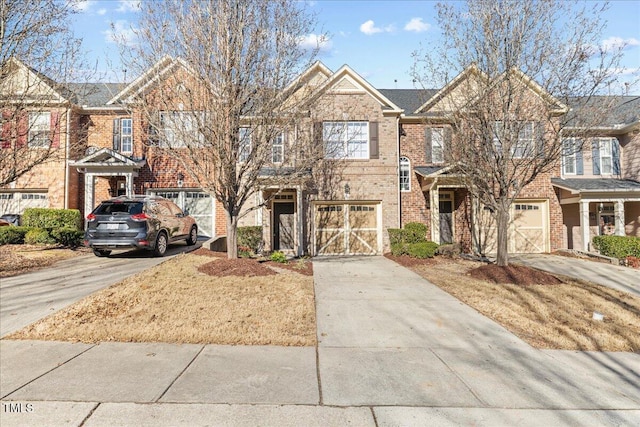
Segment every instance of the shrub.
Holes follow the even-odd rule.
[[[270,255],[270,260],[275,262],[282,263],[287,263],[287,259],[285,254],[283,252],[279,251],[275,251]]]
[[[29,208],[24,211],[22,218],[22,224],[25,226],[47,229],[68,228],[72,228],[78,230],[82,228],[82,221],[79,210],[73,209],[58,209],[36,208]]]
[[[640,257],[640,238],[632,236],[594,236],[593,241],[594,247],[603,255],[619,259],[623,259],[629,256]]]
[[[410,257],[423,259],[426,258],[433,258],[438,248],[438,244],[430,241],[422,242],[408,244],[407,253]]]
[[[31,228],[26,234],[24,239],[24,243],[29,244],[53,244],[56,242],[46,229],[40,228]]]
[[[262,226],[246,226],[244,227],[238,227],[238,242],[239,250],[241,246],[242,247],[247,249],[254,254],[260,252],[262,244]]]
[[[391,244],[391,251],[392,255],[396,256],[400,256],[406,254],[407,252],[407,248],[408,244],[400,242],[396,242]]]
[[[30,227],[20,226],[6,226],[4,227],[0,227],[0,245],[9,244],[24,244],[25,236],[31,229]]]
[[[51,232],[51,235],[55,241],[57,243],[66,247],[75,248],[81,245],[83,240],[84,234],[82,231],[67,227],[56,229]]]
[[[426,236],[428,229],[426,225],[418,222],[410,222],[412,223],[407,223],[403,229],[399,229],[389,228],[388,231],[391,246],[401,243],[405,243],[409,244],[413,243],[426,242],[427,240]]]

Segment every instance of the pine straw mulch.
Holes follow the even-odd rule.
[[[218,258],[215,262],[211,262],[203,265],[199,268],[199,271],[212,276],[224,277],[225,276],[237,276],[250,277],[274,275],[280,273],[284,270],[293,272],[307,276],[313,276],[313,265],[310,259],[303,258],[283,263],[279,263],[268,260],[249,258],[227,259],[227,254],[223,252],[216,252],[203,248],[199,248],[192,254],[210,257]]]
[[[205,249],[200,249],[188,254],[182,254],[91,295],[5,338],[16,339],[52,340],[93,343],[107,341],[134,342],[152,342],[249,345],[312,346],[316,344],[315,305],[312,278],[295,272],[281,269],[276,271],[255,260],[229,260]]]
[[[475,261],[447,258],[439,256],[429,260],[400,259],[388,256],[404,265],[484,315],[494,320],[536,348],[593,351],[617,351],[640,352],[640,297],[589,282],[554,275],[531,268],[513,264],[506,268]],[[604,321],[593,320],[594,311],[604,314]]]

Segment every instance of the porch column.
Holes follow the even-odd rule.
[[[620,236],[625,236],[625,218],[624,201],[620,199],[615,200],[614,210],[615,224],[615,235]]]
[[[439,244],[440,242],[439,204],[439,192],[438,187],[434,185],[430,192],[431,219],[431,240],[434,242]]]
[[[126,183],[126,195],[130,197],[134,195],[133,180],[133,174],[131,173],[127,173],[126,175],[125,173]]]
[[[581,200],[579,203],[580,207],[580,227],[582,239],[582,249],[585,251],[589,251],[590,236],[589,221],[589,201],[585,200]]]
[[[299,257],[303,255],[303,228],[304,224],[303,219],[303,205],[302,188],[298,187],[296,191],[296,211],[297,215],[296,230],[296,237],[295,241],[297,254]]]
[[[95,196],[95,177],[93,173],[85,173],[85,186],[84,199],[85,199],[84,206],[84,213],[85,219],[88,214],[92,212],[94,206]]]

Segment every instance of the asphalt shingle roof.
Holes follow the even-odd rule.
[[[582,192],[623,192],[636,191],[640,192],[640,182],[632,180],[624,179],[592,178],[593,179],[586,178],[582,179],[578,178],[570,178],[566,179],[560,178],[552,178],[551,181],[553,185],[572,190]]]
[[[431,89],[378,89],[382,94],[399,107],[405,110],[404,115],[414,115],[414,112],[432,97],[439,90]]]
[[[107,102],[123,89],[124,85],[120,83],[71,83],[66,85],[68,90],[72,92],[76,95],[78,105],[90,107],[102,107],[106,106]]]

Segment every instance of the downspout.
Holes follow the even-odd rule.
[[[397,139],[397,144],[396,167],[396,181],[397,195],[398,203],[397,201],[398,211],[397,213],[398,217],[398,228],[402,228],[402,214],[401,197],[401,193],[399,183],[399,165],[401,140],[400,123],[400,114],[396,118],[397,127],[396,125]]]
[[[69,210],[69,193],[70,171],[69,165],[70,155],[70,109],[68,106],[66,114],[66,126],[65,149],[65,173],[64,196],[64,208]]]

